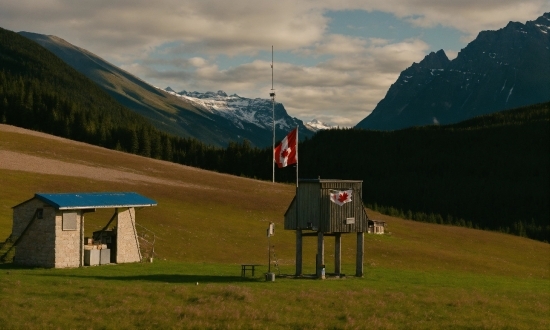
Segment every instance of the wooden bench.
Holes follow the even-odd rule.
[[[255,272],[255,268],[256,266],[260,266],[262,265],[254,264],[241,264],[241,277],[245,277],[246,275],[246,271],[251,271],[251,275],[254,276]]]

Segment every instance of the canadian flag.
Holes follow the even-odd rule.
[[[274,159],[279,168],[285,167],[289,165],[297,163],[298,156],[297,155],[297,140],[296,142],[297,134],[297,128],[288,134],[274,150]]]
[[[330,194],[330,200],[340,206],[344,204],[352,201],[352,190],[350,190],[340,191],[332,190]]]

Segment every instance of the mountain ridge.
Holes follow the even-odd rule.
[[[230,112],[221,113],[210,108],[184,98],[176,96],[176,92],[168,92],[148,84],[137,77],[117,67],[94,54],[57,37],[28,32],[18,32],[23,36],[36,42],[55,54],[72,67],[85,75],[105,90],[121,104],[147,118],[159,129],[165,132],[179,136],[196,138],[204,143],[220,147],[226,147],[230,141],[237,142],[247,140],[253,145],[259,147],[265,147],[272,144],[272,130],[271,125],[259,126],[251,122],[239,122],[238,117],[232,117]],[[276,116],[286,122],[291,122],[300,127],[300,132],[302,137],[312,136],[313,132],[307,129],[301,120],[290,117],[281,103],[277,103],[275,107]],[[276,131],[277,138],[281,139],[288,133],[284,124],[282,129],[278,127]],[[264,119],[270,122],[269,116],[263,114]],[[271,101],[263,99],[266,103]]]
[[[273,106],[272,101],[268,99],[256,98],[252,99],[240,96],[236,94],[229,95],[220,89],[216,92],[209,91],[205,92],[191,92],[183,91],[176,93],[170,87],[170,90],[166,89],[164,91],[183,99],[198,108],[206,109],[211,112],[219,115],[233,122],[236,127],[244,128],[245,123],[259,127],[267,131],[272,131],[273,121]],[[289,131],[297,127],[306,127],[303,122],[294,118],[290,118],[284,109],[281,109],[282,104],[275,102],[275,127],[282,131]]]
[[[442,54],[442,50],[434,54],[429,54],[419,64],[415,63],[401,73],[384,98],[380,101],[371,114],[357,124],[356,128],[384,130],[392,130],[415,126],[435,124],[451,124],[477,116],[512,108],[549,101],[550,98],[550,60],[550,37],[548,33],[550,25],[550,13],[546,13],[534,21],[529,21],[524,24],[510,21],[505,27],[495,31],[483,31],[459,53],[457,57],[451,61],[434,61],[435,55]],[[418,79],[421,85],[409,83]],[[433,76],[426,76],[430,69]]]

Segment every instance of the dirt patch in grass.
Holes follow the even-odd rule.
[[[22,171],[45,174],[60,175],[80,177],[96,180],[115,182],[124,182],[128,183],[133,181],[144,183],[150,183],[192,188],[207,189],[208,187],[170,180],[166,180],[145,175],[130,172],[87,165],[71,163],[57,160],[34,156],[22,153],[4,150],[0,150],[0,168],[9,170]]]

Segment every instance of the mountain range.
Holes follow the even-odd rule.
[[[511,22],[504,28],[494,31],[482,31],[477,38],[460,51],[455,59],[449,60],[443,50],[428,55],[419,63],[414,63],[400,74],[399,78],[389,89],[385,97],[380,101],[371,114],[357,124],[356,128],[383,130],[394,130],[414,126],[437,124],[451,124],[481,115],[532,104],[550,101],[550,13],[546,13],[537,19],[526,23]]]
[[[372,113],[357,124],[356,128],[380,130],[394,130],[415,126],[438,124],[451,124],[481,115],[532,104],[550,101],[550,13],[546,13],[537,19],[525,23],[511,22],[504,28],[494,31],[483,31],[451,61],[443,50],[428,54],[421,62],[413,64],[402,72]],[[201,92],[175,91],[169,87],[162,89],[149,84],[84,49],[77,47],[58,37],[26,32],[20,34],[40,44],[96,83],[122,105],[142,115],[163,131],[183,137],[193,137],[209,145],[225,147],[231,141],[249,140],[253,146],[266,147],[272,145],[273,109],[275,113],[276,139],[282,139],[293,127],[299,127],[300,139],[311,137],[316,132],[330,127],[317,121],[306,123],[299,119],[289,116],[281,103],[272,104],[270,99],[255,98],[251,99],[234,94],[229,96],[224,92]]]
[[[36,42],[53,53],[75,69],[96,83],[122,105],[146,117],[160,130],[183,137],[193,137],[206,144],[222,147],[226,147],[230,141],[240,142],[246,139],[254,146],[259,147],[271,146],[273,138],[273,106],[270,99],[250,99],[234,95],[228,96],[223,92],[216,92],[179,94],[170,89],[166,91],[151,85],[86,50],[73,45],[58,37],[26,32],[18,32],[23,36]],[[313,136],[314,131],[307,128],[301,120],[289,116],[282,103],[275,103],[276,138],[281,140],[292,128],[299,127],[300,139]]]
[[[211,92],[211,91],[203,93],[195,91],[193,92],[183,91],[176,93],[170,86],[163,90],[183,99],[197,107],[204,109],[209,109],[210,111],[233,121],[236,126],[242,126],[243,123],[250,123],[272,131],[272,125],[273,105],[271,100],[259,98],[251,99],[239,96],[238,94],[228,95],[223,91]],[[284,130],[290,130],[295,127],[300,126],[301,122],[295,118],[289,117],[286,111],[279,113],[276,112],[281,109],[276,106],[275,123],[277,128]],[[303,124],[310,131],[315,132],[325,129],[330,129],[331,127],[314,118],[313,120]]]
[[[548,123],[550,101],[542,104],[491,114],[450,126],[432,126],[388,132],[348,129],[323,130],[300,144],[300,178],[317,177],[362,180],[368,183],[368,194],[362,197],[364,202],[406,210],[419,215],[413,219],[425,221],[466,224],[494,230],[501,230],[548,241],[550,230],[548,226]],[[0,28],[0,122],[93,144],[107,148],[225,173],[266,180],[271,179],[273,162],[271,148],[251,148],[249,144],[230,143],[227,148],[209,147],[195,139],[180,138],[155,129],[147,119],[117,102],[95,83],[40,45],[16,33]],[[277,182],[293,182],[297,176],[293,168],[275,169]],[[186,93],[198,100],[229,97],[222,93]],[[20,145],[28,146],[28,141],[21,140]]]
[[[236,94],[228,95],[224,91],[220,90],[216,92],[209,91],[204,93],[195,91],[193,92],[183,91],[176,93],[172,88],[168,87],[163,90],[169,93],[199,109],[205,109],[211,113],[230,121],[235,127],[245,130],[251,126],[261,130],[273,132],[273,114],[275,117],[275,124],[276,130],[283,132],[288,132],[297,127],[300,127],[300,132],[309,138],[316,129],[311,128],[300,120],[289,116],[281,103],[275,103],[275,107],[270,99],[257,98],[253,99],[243,97]],[[272,139],[272,135],[265,135]]]

